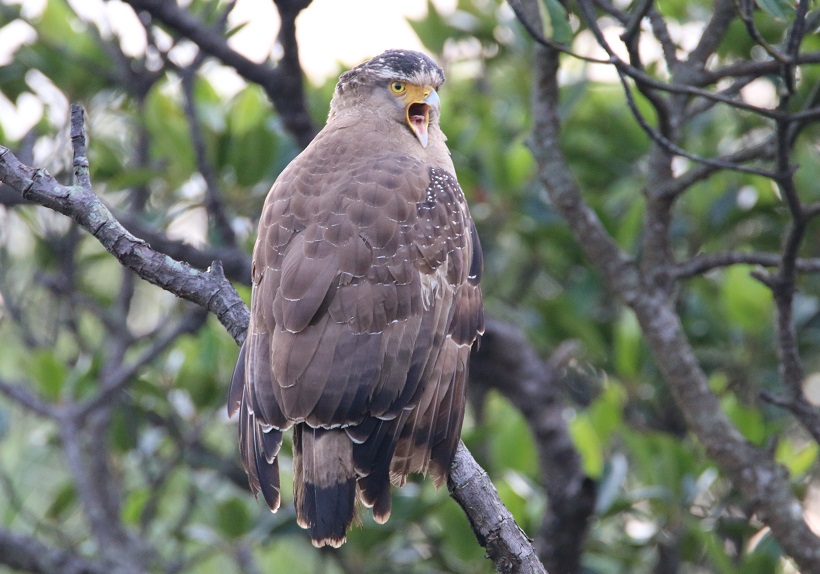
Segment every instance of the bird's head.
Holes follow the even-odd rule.
[[[345,110],[373,112],[386,119],[403,124],[413,133],[424,148],[428,146],[429,126],[438,124],[440,102],[437,90],[444,82],[444,73],[434,61],[422,53],[410,50],[389,50],[341,75],[331,103],[330,118]]]

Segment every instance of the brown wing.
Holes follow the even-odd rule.
[[[265,202],[255,251],[250,331],[232,383],[230,409],[242,408],[240,442],[252,489],[262,492],[272,509],[278,502],[278,470],[271,473],[283,430],[295,423],[317,431],[300,431],[295,464],[299,523],[314,528],[313,539],[339,544],[352,517],[352,505],[339,505],[343,527],[322,531],[306,504],[334,485],[349,493],[351,480],[357,479],[361,500],[374,507],[376,519],[386,520],[390,510],[389,481],[402,483],[409,472],[426,472],[431,463],[437,479],[444,477],[454,454],[463,415],[469,348],[484,326],[479,283],[481,263],[480,248],[461,189],[452,174],[402,155],[360,156],[353,146],[324,132],[281,175]],[[333,457],[346,450],[335,437],[341,433],[351,445],[352,463],[339,465]],[[304,458],[307,445],[327,445],[327,462],[316,451]]]

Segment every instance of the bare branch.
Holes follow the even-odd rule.
[[[108,574],[112,571],[108,566],[88,560],[68,551],[49,547],[35,538],[18,534],[0,527],[0,563],[13,569],[38,574]]]
[[[653,192],[658,196],[673,199],[684,193],[696,183],[705,179],[723,169],[719,165],[738,165],[742,163],[759,159],[768,159],[774,156],[775,148],[772,141],[767,139],[760,143],[743,148],[735,152],[716,158],[717,162],[701,163],[683,174],[660,184],[660,187]]]
[[[45,417],[54,419],[59,417],[59,410],[35,394],[23,385],[14,383],[0,379],[0,393],[29,410]]]
[[[210,270],[203,272],[155,251],[142,240],[129,233],[93,193],[78,186],[67,187],[61,185],[45,170],[32,168],[23,164],[4,146],[0,146],[0,179],[14,189],[23,197],[71,217],[90,233],[125,266],[136,272],[140,277],[173,293],[179,297],[192,301],[214,313],[237,341],[244,341],[249,311],[222,273],[220,265],[214,265]],[[81,113],[81,109],[71,114]]]
[[[725,253],[703,254],[675,265],[671,272],[673,279],[684,279],[694,277],[714,269],[739,264],[759,265],[765,267],[777,267],[782,263],[780,254],[749,252],[723,252]],[[813,273],[820,272],[820,257],[810,259],[799,259],[795,262],[797,270],[802,272]]]
[[[144,11],[152,17],[193,42],[203,50],[223,63],[235,69],[240,76],[259,85],[264,89],[279,113],[284,125],[302,147],[306,147],[316,134],[317,129],[309,115],[304,96],[301,69],[297,75],[287,66],[273,68],[265,64],[257,64],[230,48],[222,31],[216,31],[206,25],[173,2],[162,0],[126,0],[135,10]],[[283,30],[292,25],[300,9],[281,13]],[[286,45],[290,50],[284,59],[285,63],[294,58],[295,43]],[[310,2],[299,2],[304,7]]]
[[[539,177],[552,199],[552,203],[565,219],[592,263],[620,299],[634,310],[656,361],[689,427],[701,442],[710,456],[762,516],[781,545],[805,571],[820,571],[820,541],[803,519],[799,501],[794,496],[786,469],[774,462],[771,454],[748,443],[724,413],[717,398],[710,389],[706,376],[697,361],[669,295],[641,277],[633,265],[612,264],[620,255],[598,220],[592,216],[564,162],[559,148],[558,93],[557,81],[558,57],[556,51],[538,48],[536,52],[536,73],[534,107],[535,129],[533,151],[539,166]]]
[[[549,499],[548,509],[536,538],[536,548],[539,556],[549,570],[556,572],[579,572],[583,545],[586,538],[588,523],[594,511],[596,496],[594,483],[584,472],[580,456],[569,433],[568,425],[564,415],[565,405],[559,395],[558,375],[572,356],[578,353],[577,343],[569,342],[557,348],[548,362],[542,361],[519,327],[488,317],[480,348],[470,356],[471,389],[498,389],[521,411],[534,435],[543,484]]]
[[[194,93],[194,84],[197,71],[202,60],[198,56],[191,65],[180,70],[182,80],[183,106],[188,124],[197,167],[205,182],[205,206],[223,245],[236,247],[236,237],[227,216],[225,203],[219,190],[219,186],[216,174],[208,157],[204,136],[197,114]]]
[[[776,73],[781,69],[782,64],[775,60],[770,60],[766,61],[744,61],[736,62],[714,70],[703,70],[698,80],[695,84],[700,86],[712,84],[723,78],[731,77],[750,76],[748,75],[759,76]],[[794,62],[798,65],[815,64],[820,63],[820,52],[800,53]]]
[[[495,565],[498,572],[513,574],[534,574],[547,572],[539,561],[529,539],[516,523],[510,512],[502,503],[494,486],[484,470],[478,464],[460,440],[448,480],[448,487],[451,495],[459,504],[467,515],[473,530],[479,542]]]
[[[204,323],[206,318],[205,310],[198,307],[188,313],[169,331],[154,339],[149,347],[136,359],[128,365],[121,365],[103,379],[103,388],[93,397],[74,407],[72,414],[77,420],[81,421],[94,411],[102,407],[110,406],[113,401],[126,384],[145,366],[152,361],[184,334],[197,332]]]
[[[251,271],[251,258],[245,251],[236,247],[216,247],[208,246],[196,247],[184,241],[171,239],[165,234],[149,227],[140,221],[137,217],[125,212],[115,212],[116,217],[125,228],[134,235],[144,240],[155,250],[176,260],[184,262],[198,269],[204,270],[208,268],[213,261],[221,261],[226,278],[236,283],[250,285]]]
[[[734,19],[734,14],[732,9],[731,11],[732,0],[716,0],[712,13],[712,17],[703,32],[697,45],[688,56],[687,60],[687,64],[691,66],[697,65],[699,71],[703,69],[708,59],[717,49],[724,39],[726,30]]]

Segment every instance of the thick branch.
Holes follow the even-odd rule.
[[[198,269],[205,270],[216,260],[222,262],[224,275],[232,282],[250,285],[251,273],[251,260],[248,254],[240,248],[234,247],[218,247],[208,246],[196,247],[184,241],[171,239],[164,233],[146,225],[137,217],[126,212],[116,212],[116,217],[127,230],[134,235],[144,240],[155,250],[176,260],[184,262]]]
[[[807,572],[820,572],[820,542],[803,519],[800,503],[792,493],[787,471],[773,461],[770,454],[749,444],[729,420],[709,387],[706,376],[697,361],[674,308],[674,301],[640,276],[632,265],[613,263],[624,258],[582,198],[576,183],[566,166],[559,148],[558,91],[557,82],[558,54],[554,51],[538,47],[536,53],[534,116],[536,120],[533,150],[539,166],[539,176],[549,193],[554,205],[568,223],[587,256],[619,298],[634,309],[656,361],[689,427],[705,447],[709,455],[761,514],[784,549]]]
[[[135,271],[141,278],[178,296],[198,304],[215,315],[240,345],[245,339],[249,317],[248,309],[223,274],[219,264],[214,265],[210,271],[202,272],[151,249],[145,242],[129,233],[93,193],[88,180],[82,179],[89,187],[61,185],[44,170],[24,165],[6,147],[0,146],[0,178],[24,198],[71,217],[98,240],[126,267]],[[448,483],[452,495],[468,515],[479,542],[486,547],[499,572],[545,572],[527,538],[503,504],[489,479],[464,446],[460,444]],[[82,131],[82,107],[72,105],[72,121],[79,131],[72,138],[75,148],[75,164],[79,166],[81,176],[86,175],[87,163],[84,153],[84,135]],[[68,458],[76,472],[82,472],[83,449],[73,436],[73,419],[61,425]],[[94,493],[81,493],[96,513],[91,518],[92,526],[102,527],[109,521],[94,504]]]
[[[0,529],[0,563],[13,569],[38,574],[107,574],[111,572],[107,566],[89,561],[73,553],[47,546],[35,538],[14,533],[4,529]]]
[[[536,548],[541,559],[550,571],[568,574],[581,572],[581,558],[589,520],[594,512],[596,496],[594,483],[584,472],[580,456],[569,433],[556,375],[576,350],[577,345],[568,343],[559,347],[547,363],[543,362],[520,328],[489,317],[479,349],[471,356],[471,389],[495,388],[505,395],[523,414],[535,438],[543,484],[549,499],[548,511],[536,538]]]
[[[494,486],[484,470],[477,463],[461,441],[458,447],[448,480],[448,487],[451,495],[466,513],[477,539],[495,565],[498,572],[505,574],[531,574],[546,573],[525,533],[518,526],[510,512],[502,503]]]

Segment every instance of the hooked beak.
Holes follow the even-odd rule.
[[[407,107],[406,114],[407,123],[423,147],[426,147],[428,143],[428,129],[430,112],[431,108],[435,108],[437,112],[440,107],[440,100],[436,91],[431,89],[428,93],[422,94],[425,96],[423,100],[411,102]]]

